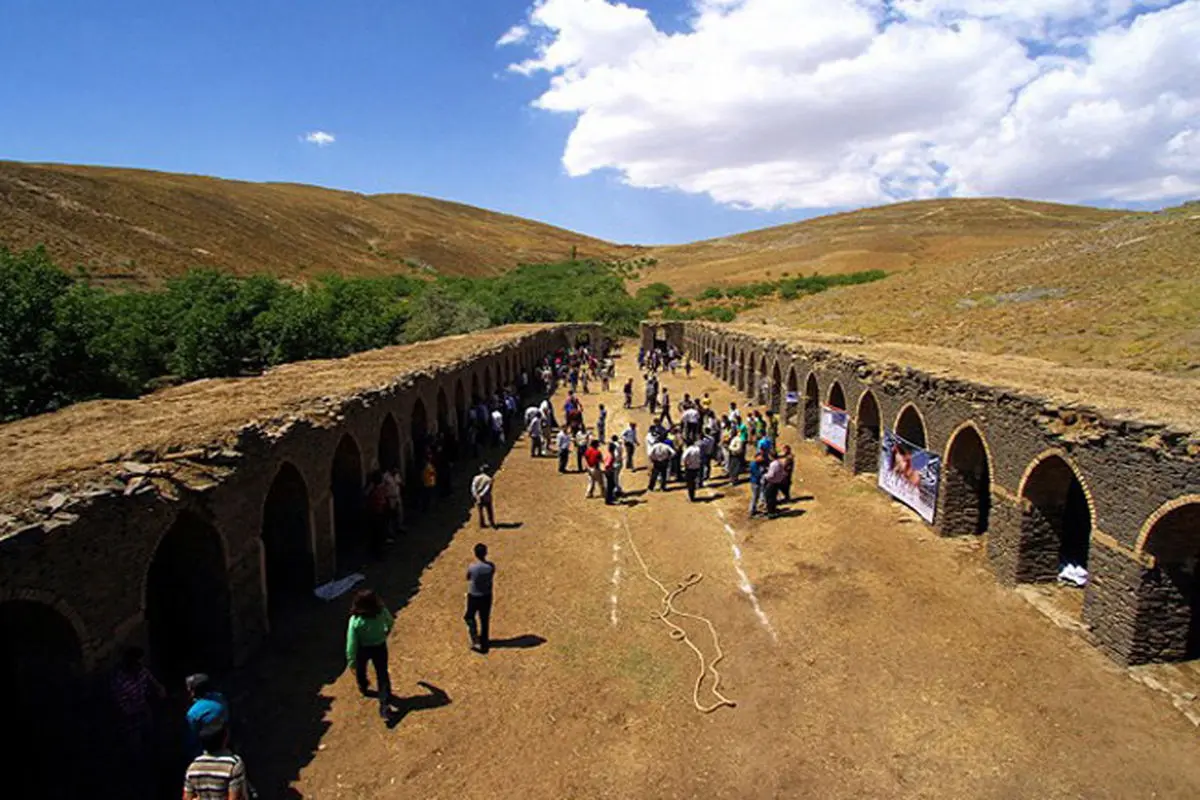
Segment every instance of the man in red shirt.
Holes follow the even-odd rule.
[[[587,466],[588,478],[587,498],[593,497],[596,490],[604,491],[603,476],[601,468],[601,463],[603,456],[600,449],[600,442],[593,439],[589,443],[584,453],[584,460]]]

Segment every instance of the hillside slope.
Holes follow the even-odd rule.
[[[644,274],[643,281],[663,281],[683,295],[697,294],[708,286],[769,280],[791,275],[844,273],[872,269],[897,270],[919,265],[957,264],[974,257],[1035,244],[1064,231],[1086,230],[1129,214],[1125,212],[1009,199],[957,199],[908,202],[820,217],[796,223],[686,245],[654,248],[658,266]]]
[[[740,319],[862,335],[872,340],[938,345],[985,353],[1028,355],[1075,366],[1110,367],[1200,375],[1200,205],[1193,204],[1153,214],[1128,214],[1099,225],[1059,233],[1033,245],[956,261],[923,259],[877,283],[840,288],[787,303],[774,303],[745,313]]]
[[[368,195],[292,184],[261,184],[141,170],[61,165],[39,165],[0,161],[0,244],[19,250],[43,243],[59,264],[87,266],[97,282],[112,285],[154,285],[193,266],[207,266],[242,275],[260,273],[298,279],[324,272],[363,276],[401,273],[422,274],[425,263],[441,274],[477,276],[498,273],[523,261],[564,260],[576,246],[580,257],[617,258],[632,254],[635,250],[525,219],[450,202],[409,195]]]

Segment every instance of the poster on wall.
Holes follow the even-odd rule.
[[[838,452],[845,455],[848,438],[848,414],[845,410],[822,404],[821,409],[819,431],[819,437],[822,442]]]
[[[940,457],[901,438],[892,431],[885,429],[882,436],[878,470],[878,486],[896,499],[912,508],[927,522],[932,523],[934,518],[940,477]]]
[[[785,400],[788,405],[797,405],[799,402],[799,397],[798,393],[793,391],[786,392]]]

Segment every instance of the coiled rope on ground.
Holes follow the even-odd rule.
[[[693,690],[693,702],[697,710],[703,713],[710,713],[722,707],[736,707],[736,702],[725,696],[720,690],[721,676],[716,666],[724,657],[715,625],[706,617],[681,611],[673,606],[674,600],[687,590],[701,581],[704,576],[700,573],[693,573],[677,584],[675,588],[670,589],[653,575],[637,547],[626,517],[622,515],[622,522],[628,542],[647,579],[656,585],[662,594],[660,610],[650,613],[651,617],[660,620],[670,628],[671,639],[687,644],[697,656],[700,666]],[[685,630],[670,619],[671,614],[703,622],[709,629],[717,655],[710,662],[704,654],[692,641]],[[712,675],[711,693],[718,700],[708,706],[700,701],[700,692],[706,675]]]

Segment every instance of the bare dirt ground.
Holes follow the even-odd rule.
[[[886,500],[867,480],[851,478],[810,444],[799,447],[798,482],[787,517],[771,521],[747,520],[747,488],[715,485],[690,505],[682,489],[633,497],[621,508],[584,498],[584,476],[557,474],[554,458],[531,459],[523,438],[498,470],[496,503],[505,530],[480,532],[463,511],[462,474],[455,499],[420,525],[370,577],[398,613],[391,641],[391,672],[399,719],[385,726],[342,668],[343,599],[315,610],[272,638],[272,651],[255,663],[256,686],[237,703],[250,770],[264,795],[323,798],[686,798],[690,797],[1175,798],[1200,796],[1200,736],[1165,696],[1133,680],[1074,635],[1051,624],[1018,594],[998,587],[985,568],[979,541],[940,540],[906,510]],[[704,578],[676,602],[680,609],[710,617],[721,635],[723,690],[738,706],[701,715],[690,702],[698,661],[651,616],[659,592],[644,578],[625,537],[624,522],[653,572],[670,585],[697,571]],[[462,614],[465,568],[475,541],[487,541],[498,566],[493,651],[485,657],[469,652]],[[734,396],[710,374],[663,378],[675,397],[707,390],[722,408]],[[610,408],[609,432],[624,427],[617,391],[584,397],[589,421],[601,401]],[[703,624],[684,623],[702,650],[715,652]],[[626,491],[646,488],[639,451],[639,470],[622,478]],[[649,415],[636,408],[632,415],[644,429]]]

